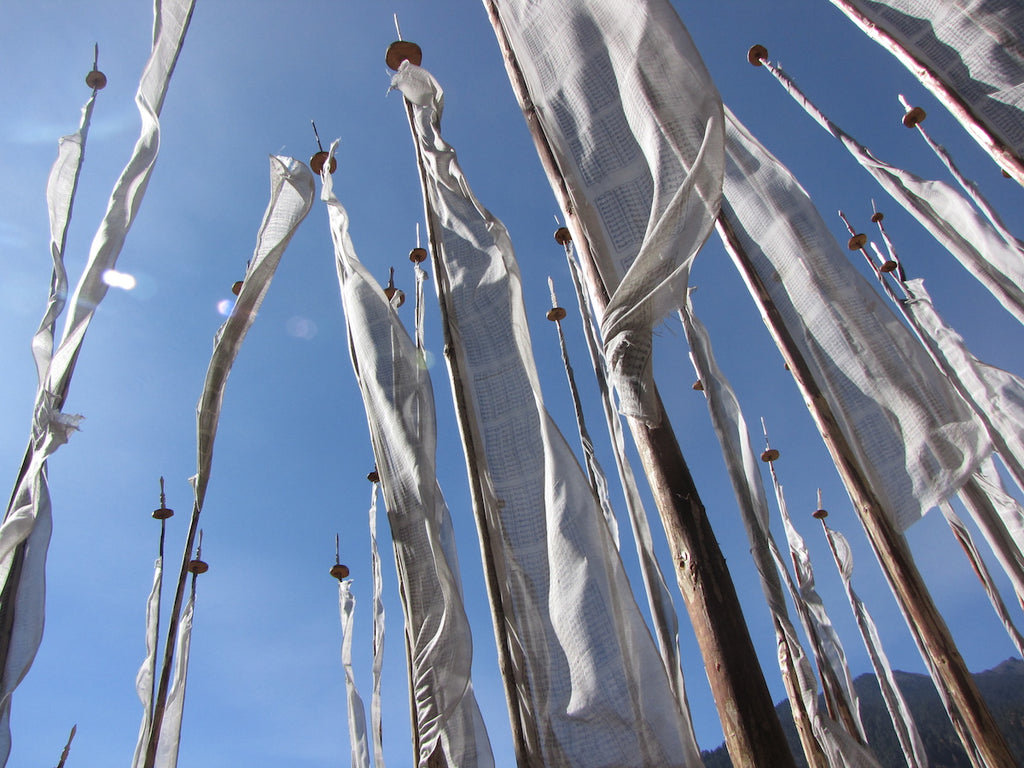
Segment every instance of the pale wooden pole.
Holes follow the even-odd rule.
[[[655,390],[654,425],[632,417],[627,420],[650,485],[669,544],[677,580],[700,648],[731,759],[736,768],[781,768],[795,764],[760,667],[729,571],[661,400]],[[576,243],[592,299],[599,316],[608,304],[608,295],[597,270],[591,249],[577,218],[566,183],[535,111],[523,74],[510,44],[493,0],[484,1],[503,54],[509,78],[525,117],[541,161]]]
[[[897,58],[949,111],[968,133],[992,158],[1004,173],[1024,186],[1024,160],[983,124],[972,107],[926,64],[916,57],[891,35],[868,19],[848,0],[830,0],[868,36]]]
[[[788,331],[728,219],[724,213],[719,216],[717,226],[731,257],[748,287],[799,388],[847,489],[871,545],[944,701],[956,731],[973,765],[979,768],[1014,768],[1016,762],[988,709],[917,569],[905,539],[890,525],[882,506],[867,480],[828,403],[815,381],[806,362]]]

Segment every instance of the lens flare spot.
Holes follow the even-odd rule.
[[[105,284],[111,287],[118,288],[128,291],[133,290],[137,284],[136,278],[130,274],[119,272],[113,269],[107,269],[102,274],[102,279]]]
[[[234,301],[230,299],[223,299],[217,303],[217,310],[219,314],[226,317],[230,315],[234,305]]]
[[[292,337],[306,340],[310,340],[316,336],[318,329],[315,322],[307,318],[294,316],[286,322],[286,332]]]

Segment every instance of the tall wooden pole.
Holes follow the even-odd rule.
[[[969,134],[992,158],[1007,175],[1024,185],[1024,159],[991,132],[978,116],[973,107],[951,88],[942,78],[891,35],[868,19],[848,0],[830,0],[868,36],[892,54],[942,103]]]
[[[736,768],[781,768],[795,764],[783,732],[749,634],[729,571],[659,395],[654,391],[656,426],[631,417],[627,420],[648,479],[670,547],[677,580],[702,653],[731,760]],[[511,47],[493,0],[484,1],[503,54],[509,78],[525,117],[549,181],[558,198],[581,258],[590,293],[599,315],[605,311],[609,297],[597,270],[591,249],[577,218],[571,197],[553,151],[538,120],[521,68]]]
[[[716,223],[726,246],[757,304],[763,319],[785,359],[842,478],[873,549],[949,713],[955,729],[973,765],[979,768],[1013,768],[1016,763],[976,686],[914,563],[906,541],[890,524],[825,398],[815,382],[807,363],[787,330],[725,213]]]
[[[440,262],[441,242],[437,217],[429,199],[427,177],[415,130],[412,106],[405,100],[406,109],[421,183],[430,251],[439,299],[446,361],[449,369],[458,426],[465,449],[472,505],[477,528],[497,649],[498,660],[510,719],[516,763],[519,768],[544,768],[537,750],[540,740],[532,722],[523,714],[518,689],[525,687],[522,658],[513,659],[513,650],[509,635],[505,606],[509,598],[507,587],[498,576],[497,558],[487,518],[483,480],[475,463],[476,452],[474,432],[469,419],[469,406],[457,357],[454,353],[452,329],[447,309],[449,290],[445,270]],[[398,41],[389,47],[385,62],[395,70],[406,60],[418,65],[421,59],[420,47],[408,41]]]

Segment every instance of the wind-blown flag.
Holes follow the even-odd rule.
[[[611,376],[625,414],[652,420],[651,328],[684,302],[690,263],[711,232],[721,196],[724,133],[721,99],[685,27],[668,0],[591,0],[587,2],[493,0],[533,100],[524,106],[529,118],[539,121],[555,155],[569,195],[568,225],[589,242],[609,300],[600,321]]]
[[[806,97],[780,68],[765,61],[765,66],[812,118],[839,140],[854,158],[879,184],[882,188],[927,230],[980,282],[986,287],[1007,311],[1024,324],[1024,245],[1004,229],[996,227],[976,210],[966,198],[945,182],[924,180],[909,172],[879,160],[866,148],[832,122]]]
[[[409,336],[383,291],[357,257],[348,233],[348,214],[334,194],[330,173],[323,175],[322,200],[327,204],[352,361],[363,400],[388,513],[400,581],[410,659],[420,766],[426,762],[440,745],[449,765],[486,768],[494,764],[488,739],[471,684],[472,640],[464,604],[451,516],[436,479],[436,424],[432,384],[420,349]]]
[[[887,49],[905,66],[950,110],[972,137],[1000,164],[1024,183],[1021,171],[1024,154],[1024,7],[1016,0],[830,0],[870,37]]]
[[[801,355],[893,526],[902,532],[932,506],[958,490],[992,448],[983,426],[937,368],[917,340],[848,261],[810,199],[789,172],[729,112],[727,136],[727,164],[722,211],[724,221],[749,258],[753,272],[774,307],[775,317]]]
[[[440,135],[441,89],[427,71],[405,62],[392,82],[406,98],[423,175],[426,209],[440,249],[436,284],[451,331],[451,354],[460,377],[453,385],[465,393],[462,427],[474,449],[466,458],[480,471],[487,539],[483,545],[494,550],[503,591],[500,597],[515,659],[515,713],[523,723],[529,765],[689,766],[680,734],[685,725],[661,660],[637,606],[609,532],[581,467],[544,407],[531,346],[518,269],[507,230],[472,194],[452,149]]]
[[[140,205],[159,148],[159,113],[191,16],[194,0],[156,0],[152,50],[137,91],[136,101],[142,120],[142,129],[131,158],[116,183],[105,214],[92,243],[89,258],[72,299],[61,342],[52,354],[55,323],[63,308],[66,289],[63,249],[93,101],[86,103],[79,133],[64,138],[47,186],[54,271],[46,313],[32,343],[39,378],[29,447],[0,531],[0,614],[10,633],[0,639],[0,766],[5,765],[10,751],[10,697],[30,667],[42,637],[45,596],[45,562],[52,525],[46,461],[76,428],[81,417],[62,414],[73,372],[87,328],[107,289],[102,274],[113,267]]]
[[[176,768],[180,743],[180,737],[186,689],[195,603],[195,576],[193,576],[191,593],[181,616],[177,631],[175,656],[171,687],[168,696],[161,726],[154,768]]]
[[[146,749],[150,739],[152,719],[154,685],[158,644],[158,633],[163,567],[163,557],[159,556],[155,563],[153,585],[147,601],[145,643],[146,641],[146,656],[137,674],[136,683],[136,692],[143,706],[143,715],[132,764],[132,768],[142,768],[145,760]]]
[[[367,738],[365,708],[356,686],[352,662],[352,642],[355,599],[351,592],[351,579],[339,580],[339,606],[342,634],[342,643],[341,658],[345,674],[345,678],[348,712],[348,728],[351,757],[351,768],[370,768],[370,752]]]

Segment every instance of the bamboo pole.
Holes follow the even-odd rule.
[[[448,315],[449,289],[445,271],[440,261],[441,246],[437,216],[429,201],[427,175],[415,132],[414,119],[411,105],[405,100],[406,113],[412,137],[423,197],[428,240],[439,300],[446,362],[448,367],[460,437],[465,448],[470,495],[479,539],[500,670],[510,719],[516,763],[519,768],[543,768],[536,748],[540,741],[535,727],[521,707],[518,689],[525,689],[526,682],[521,673],[523,667],[521,658],[513,659],[513,650],[509,636],[505,605],[509,598],[506,587],[498,577],[497,558],[491,539],[487,518],[483,480],[475,463],[475,437],[469,417],[469,408],[458,360],[454,353],[451,323]],[[398,58],[394,68],[402,63]],[[402,41],[404,46],[415,45]],[[527,734],[527,721],[531,730]]]
[[[722,726],[729,755],[737,768],[781,768],[795,764],[780,724],[741,609],[732,580],[660,397],[655,389],[654,426],[632,417],[627,420],[650,485],[671,551],[678,584],[696,634]],[[602,314],[608,302],[608,293],[600,278],[589,243],[578,220],[566,183],[538,118],[524,78],[493,0],[484,1],[505,60],[506,68],[544,168],[575,240],[596,310]]]
[[[806,362],[783,324],[766,288],[761,282],[725,213],[719,216],[717,226],[729,253],[757,304],[763,319],[785,359],[848,491],[866,534],[949,713],[955,729],[973,765],[979,768],[1012,768],[1016,764],[1002,735],[998,729],[916,567],[905,539],[890,524],[825,398],[815,382]]]
[[[868,36],[897,58],[947,109],[969,134],[992,158],[1001,169],[1020,184],[1024,185],[1024,160],[1011,148],[1007,146],[984,125],[972,107],[935,72],[923,62],[917,58],[890,34],[876,25],[863,14],[848,0],[830,0]]]

